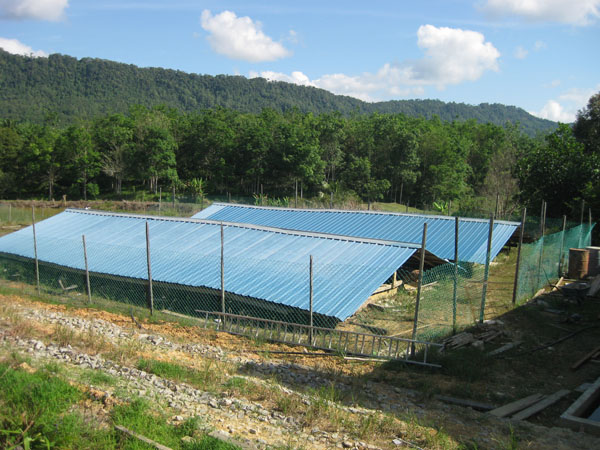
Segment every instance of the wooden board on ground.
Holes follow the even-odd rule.
[[[505,352],[519,346],[522,342],[523,341],[514,341],[516,342],[511,342],[504,345],[495,350],[492,351],[488,353],[488,356],[494,356]]]
[[[436,399],[443,402],[457,405],[465,407],[469,407],[479,411],[489,411],[494,409],[496,406],[492,405],[479,402],[463,399],[445,396],[440,395],[436,395],[435,398]]]
[[[561,390],[545,398],[526,409],[525,409],[511,417],[511,419],[518,420],[523,420],[528,418],[536,414],[555,403],[563,397],[569,394],[571,390]]]
[[[497,417],[504,417],[509,416],[518,412],[526,408],[539,401],[543,398],[543,394],[534,394],[519,400],[510,403],[490,411],[488,413]]]
[[[571,366],[571,370],[576,370],[589,360],[593,358],[599,354],[600,352],[600,346],[599,346],[586,355]]]

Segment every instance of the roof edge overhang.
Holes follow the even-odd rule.
[[[221,202],[214,202],[209,207],[214,205],[217,206],[245,208],[266,210],[287,211],[304,212],[325,213],[323,212],[336,213],[369,214],[374,215],[399,216],[410,217],[431,218],[455,221],[455,216],[409,213],[378,211],[350,210],[336,209],[326,209],[308,208],[302,209],[298,208],[250,205]],[[489,219],[472,218],[464,217],[459,217],[459,221],[472,222],[489,223]],[[520,222],[500,220],[494,220],[494,223],[508,225],[519,226]]]

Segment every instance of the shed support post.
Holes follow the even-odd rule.
[[[455,241],[454,264],[454,274],[453,297],[453,334],[457,333],[456,332],[457,306],[458,272],[459,248],[459,218],[457,215],[455,218]]]
[[[415,306],[415,313],[413,325],[411,349],[411,356],[415,356],[415,345],[414,341],[416,340],[418,323],[419,315],[419,310],[421,297],[423,278],[424,263],[425,259],[425,254],[427,234],[427,223],[425,222],[423,226],[423,233],[421,250],[419,268],[419,272],[417,290],[417,294]]]
[[[224,262],[224,230],[223,223],[221,223],[220,228],[221,250],[220,260],[221,280],[221,313],[225,313],[225,285]],[[223,315],[223,321],[225,319]]]
[[[82,235],[83,252],[84,258],[85,269],[86,285],[86,290],[89,304],[90,303],[92,302],[91,295],[91,288],[89,274],[88,260],[85,235]]]
[[[35,208],[32,204],[32,226],[33,234],[34,254],[35,264],[36,284],[38,296],[40,293],[40,286],[39,265],[37,249],[37,241],[35,223]]]
[[[310,255],[309,278],[309,311],[310,315],[309,320],[309,340],[311,347],[313,344],[313,325],[314,327],[313,320],[313,282],[313,255]]]
[[[492,214],[490,218],[489,228],[486,257],[486,261],[484,275],[482,294],[482,298],[480,310],[480,323],[483,323],[484,319],[485,307],[487,291],[489,274],[489,269],[491,257],[491,251],[493,234],[494,220],[494,215]]]
[[[150,311],[151,316],[154,310],[153,293],[152,275],[151,270],[151,259],[150,246],[149,225],[146,221],[146,245],[147,261],[148,283],[148,299],[147,297],[148,304]]]
[[[526,213],[527,209],[523,208],[522,217],[520,228],[519,244],[518,245],[516,265],[515,271],[513,291],[512,304],[516,304],[518,285],[520,265],[520,260],[521,252],[523,241],[525,226],[526,217]]]

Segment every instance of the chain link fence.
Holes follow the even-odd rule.
[[[218,256],[201,255],[193,250],[176,252],[163,247],[153,252],[151,235],[149,255],[142,235],[130,236],[132,245],[98,243],[81,239],[37,240],[35,247],[32,233],[28,255],[38,255],[37,269],[34,257],[0,253],[0,277],[3,285],[24,291],[35,289],[54,296],[98,305],[115,301],[139,309],[151,309],[158,313],[200,317],[214,327],[227,330],[227,321],[235,319],[239,326],[234,330],[242,335],[239,323],[255,318],[244,326],[257,336],[268,337],[274,328],[297,323],[295,341],[302,343],[318,337],[322,349],[332,344],[339,351],[350,351],[350,344],[356,353],[376,356],[408,354],[407,339],[416,339],[420,342],[432,341],[486,318],[490,318],[511,308],[517,254],[516,247],[500,254],[490,266],[488,277],[484,265],[461,261],[438,266],[424,271],[418,315],[415,310],[417,273],[399,270],[398,274],[403,283],[397,290],[393,288],[373,307],[366,306],[343,323],[334,317],[311,312],[311,279],[309,261],[285,261],[272,254],[264,259],[252,259],[240,254],[222,260]],[[527,223],[524,234],[531,241],[522,245],[515,298],[517,304],[534,295],[540,288],[556,280],[568,266],[569,248],[590,246],[593,224],[574,225],[562,232],[562,223],[548,221],[550,233],[540,237],[541,227],[533,220]],[[31,214],[0,204],[0,225],[4,227],[31,224]],[[278,286],[282,303],[261,300],[259,281],[247,275],[257,270],[264,274],[260,282]],[[338,267],[315,261],[315,282],[336,277],[342,282],[347,275]],[[36,221],[50,216],[57,211],[36,210]],[[287,302],[290,291],[300,300]],[[178,283],[163,281],[172,279],[176,270]],[[253,284],[252,290],[245,290],[243,286]],[[374,335],[388,340],[371,340]],[[119,273],[114,273],[114,266],[119,267]],[[320,295],[328,296],[325,288]]]

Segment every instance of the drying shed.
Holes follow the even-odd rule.
[[[198,219],[173,218],[70,209],[36,224],[37,252],[40,262],[82,273],[84,266],[82,235],[86,236],[89,271],[96,275],[109,276],[119,280],[136,280],[142,287],[147,276],[146,241],[145,228],[147,222],[149,229],[153,280],[158,283],[198,290],[219,300],[221,285],[221,225],[223,226],[225,289],[229,298],[235,298],[238,306],[229,312],[239,313],[240,309],[251,304],[257,309],[290,308],[305,312],[309,307],[309,255],[314,257],[314,313],[343,321],[356,312],[370,296],[406,262],[420,253],[418,245],[387,241],[280,229],[254,225]],[[0,237],[0,262],[19,260],[30,262],[34,255],[32,226]],[[220,301],[215,301],[214,306],[220,309]]]
[[[449,260],[454,260],[455,217],[432,215],[393,213],[374,211],[359,211],[265,207],[222,203],[215,203],[192,217],[196,218],[229,221],[282,228],[286,229],[307,231],[420,244],[422,240],[423,223],[428,223],[427,250],[439,257]],[[459,218],[459,260],[485,265],[489,228],[489,221],[484,219]],[[494,221],[491,257],[492,261],[521,224],[516,222],[502,221]]]

